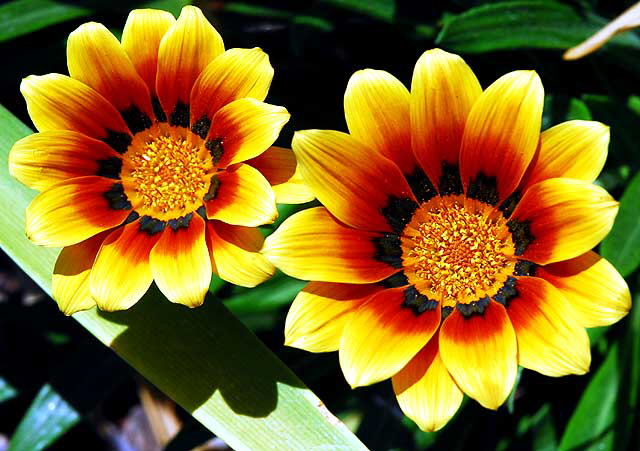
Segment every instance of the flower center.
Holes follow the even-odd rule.
[[[147,131],[136,134],[132,143],[124,156],[122,178],[126,194],[141,215],[149,215],[162,220],[175,218],[192,212],[202,205],[203,199],[209,188],[214,167],[209,152],[205,149],[203,140],[185,128],[167,126],[167,124],[158,124]]]
[[[513,273],[517,259],[514,255],[515,249],[511,234],[501,213],[489,205],[460,196],[435,197],[419,208],[406,228],[402,239],[403,263],[409,281],[414,284],[419,291],[430,299],[440,301],[442,307],[453,306],[457,303],[467,303],[495,295]]]

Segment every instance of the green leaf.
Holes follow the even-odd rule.
[[[41,388],[11,439],[8,451],[39,451],[47,447],[76,424],[80,419],[78,412],[61,397],[50,385],[46,384]]]
[[[191,309],[168,302],[156,289],[152,289],[136,306],[125,312],[105,313],[94,309],[74,315],[75,319],[106,345],[110,347],[145,377],[189,412],[198,420],[237,451],[328,449],[345,451],[367,449],[352,433],[323,406],[322,402],[221,303],[209,297],[201,308]],[[34,193],[8,175],[7,160],[9,148],[17,139],[30,133],[29,129],[4,108],[0,108],[0,194],[5,201],[4,211],[0,218],[0,245],[45,291],[49,292],[52,269],[57,254],[56,250],[36,247],[27,240],[24,233],[24,211]]]
[[[536,0],[491,3],[473,8],[465,12],[447,19],[436,41],[440,45],[458,52],[477,53],[508,49],[526,48],[566,49],[576,44],[598,30],[606,22],[602,19],[594,16],[583,17],[568,5],[552,1]],[[611,42],[620,45],[640,47],[640,40],[636,35],[628,34],[616,38]]]
[[[6,401],[15,397],[18,393],[16,389],[4,378],[0,377],[0,403]]]
[[[45,0],[14,0],[1,6],[0,7],[0,42],[4,41],[39,30],[45,27],[81,17],[88,16],[93,10],[68,2]]]
[[[250,289],[236,288],[237,294],[231,296],[225,301],[225,305],[235,314],[249,313],[270,312],[289,304],[297,294],[306,284],[306,282],[288,277],[281,273],[277,273],[272,279],[255,288]]]
[[[592,378],[571,417],[560,442],[559,451],[591,451],[612,449],[614,437],[613,430],[615,419],[615,405],[618,392],[620,379],[619,370],[621,363],[619,359],[618,348],[617,344],[610,349],[606,359]]]
[[[365,1],[359,0],[321,0],[322,3],[326,3],[361,14],[367,15],[383,21],[392,22],[394,18],[396,10],[396,4],[395,0],[369,0]]]
[[[638,202],[640,195],[640,172],[632,180],[622,197],[620,201],[620,208],[613,227],[609,234],[602,243],[600,249],[601,255],[610,261],[624,277],[630,274],[640,265],[640,202]]]

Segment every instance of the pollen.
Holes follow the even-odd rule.
[[[159,219],[168,219],[190,213],[200,206],[209,187],[213,165],[209,153],[205,150],[202,141],[186,129],[166,126],[136,136],[125,156],[125,167],[123,171],[123,178],[128,197],[135,199],[136,210],[144,214],[148,214]]]
[[[442,306],[453,306],[457,303],[466,303],[495,295],[513,273],[516,261],[514,245],[505,220],[500,212],[480,202],[458,196],[448,196],[440,198],[436,198],[422,205],[405,231],[403,239],[403,261],[407,275],[420,291],[431,299],[442,301]]]

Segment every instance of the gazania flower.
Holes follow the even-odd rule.
[[[192,307],[202,304],[213,270],[226,281],[251,287],[271,276],[275,268],[258,253],[264,240],[256,226],[273,222],[277,215],[276,201],[293,202],[309,200],[309,195],[299,183],[293,152],[271,146],[290,116],[284,108],[263,103],[274,73],[266,54],[257,48],[224,50],[223,40],[197,7],[187,6],[177,20],[169,13],[157,10],[135,10],[129,15],[120,43],[102,24],[86,23],[70,34],[67,50],[69,76],[57,74],[26,77],[21,86],[30,115],[39,132],[15,143],[10,155],[10,172],[28,186],[43,192],[29,205],[26,215],[27,236],[38,245],[64,247],[55,265],[52,294],[67,315],[96,305],[105,310],[126,309],[138,301],[154,280],[169,300]]]
[[[590,250],[610,231],[618,205],[605,190],[592,183],[602,169],[608,146],[608,128],[596,122],[570,121],[540,133],[544,91],[536,72],[519,71],[507,74],[483,91],[471,70],[459,57],[436,49],[424,53],[415,68],[410,92],[386,71],[361,70],[350,79],[345,96],[345,112],[350,134],[323,130],[297,132],[292,145],[303,177],[324,206],[293,214],[265,243],[266,258],[290,275],[311,281],[295,299],[286,320],[286,344],[314,352],[338,351],[345,379],[354,387],[371,384],[391,377],[400,406],[425,431],[440,429],[455,413],[465,393],[487,408],[498,409],[513,388],[518,365],[552,376],[584,373],[590,368],[590,346],[585,327],[609,325],[624,316],[631,306],[628,286],[612,265]]]

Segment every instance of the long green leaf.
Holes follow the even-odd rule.
[[[507,49],[527,48],[565,49],[576,44],[596,31],[604,22],[601,18],[591,17],[584,18],[568,5],[548,0],[524,0],[493,3],[472,8],[459,15],[448,18],[436,41],[440,45],[458,52],[476,53]],[[640,40],[634,35],[626,35],[615,38],[615,43],[639,48]]]
[[[93,309],[73,316],[102,342],[111,347],[138,371],[237,451],[246,450],[362,450],[366,448],[348,429],[329,412],[312,392],[218,301],[208,298],[202,308],[190,309],[169,303],[157,290],[151,290],[139,303],[128,311],[108,314]],[[3,210],[0,216],[0,245],[44,290],[49,291],[51,274],[57,251],[36,247],[27,240],[24,233],[24,211],[34,193],[9,176],[7,168],[7,152],[15,140],[30,133],[29,128],[0,106],[0,194],[3,200]]]
[[[631,274],[640,264],[640,202],[638,202],[640,195],[640,173],[638,173],[631,182],[627,188],[620,201],[620,209],[614,225],[611,231],[601,245],[601,252],[602,256],[609,260],[620,272],[624,276]]]
[[[89,15],[92,11],[88,8],[76,5],[72,3],[48,0],[14,0],[0,6],[0,42],[33,32],[46,27],[52,25],[73,19]]]

